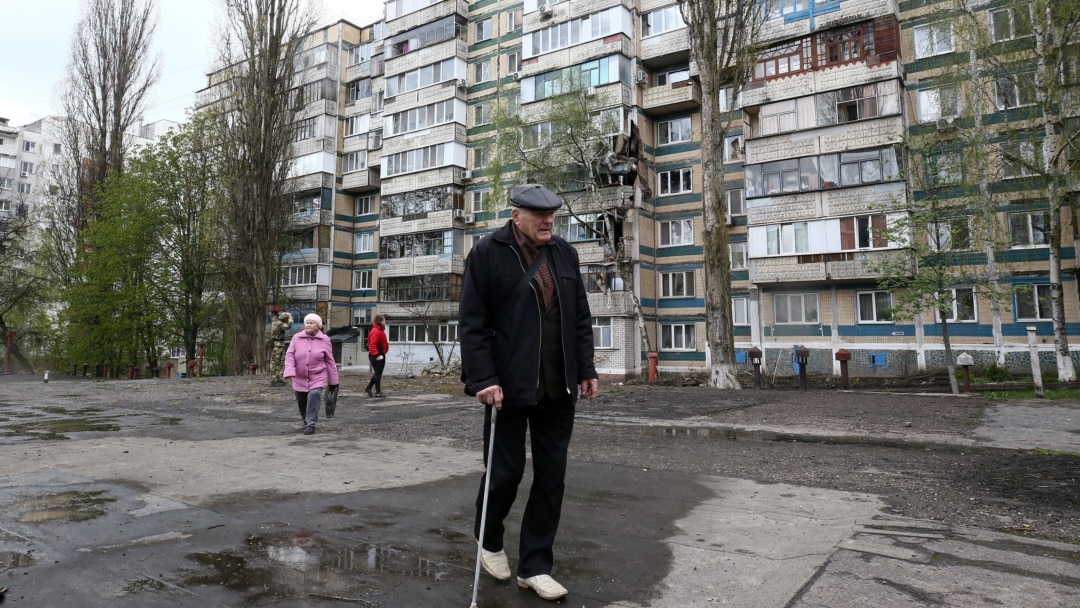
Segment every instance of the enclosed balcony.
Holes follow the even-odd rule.
[[[680,82],[665,85],[649,87],[642,93],[642,108],[648,115],[658,115],[678,111],[695,109],[701,107],[701,95],[700,88],[691,81],[685,80]]]
[[[881,266],[895,256],[906,256],[906,253],[894,250],[882,250],[880,251],[855,251],[838,253],[814,254],[764,258],[753,258],[749,260],[749,279],[751,283],[762,284],[863,281],[882,278]]]

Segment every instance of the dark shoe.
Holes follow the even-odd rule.
[[[374,397],[379,398],[384,398],[387,396],[381,392],[376,392],[378,393],[375,393]]]
[[[374,396],[372,392],[372,388],[370,387],[368,387],[364,389],[364,391],[368,396],[369,397],[374,397]]]
[[[313,426],[305,426],[303,430],[303,434],[308,435],[314,434],[315,432],[315,427]]]

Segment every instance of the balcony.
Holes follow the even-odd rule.
[[[434,169],[398,175],[390,178],[382,178],[382,193],[383,197],[428,188],[446,186],[451,184],[458,185],[462,184],[462,178],[463,168],[454,164]]]
[[[331,225],[333,221],[333,214],[331,210],[319,210],[291,213],[288,225],[289,229],[299,229],[310,228],[319,225]]]
[[[467,99],[467,92],[465,88],[457,86],[458,81],[451,79],[416,90],[399,94],[395,96],[385,98],[382,113],[386,117],[402,111],[432,104],[454,98]],[[464,82],[464,78],[460,79]]]
[[[331,249],[327,248],[313,248],[292,252],[286,252],[281,255],[281,264],[291,266],[316,264],[318,263],[327,264],[331,262]]]
[[[647,67],[651,67],[689,61],[689,36],[686,28],[682,28],[642,39],[640,43],[640,58],[643,65]]]
[[[523,78],[584,63],[593,60],[617,54],[633,57],[633,41],[624,34],[617,33],[601,39],[594,40],[570,47],[548,52],[528,60],[521,66],[521,74]]]
[[[811,95],[817,93],[885,80],[902,78],[903,74],[900,62],[894,59],[881,63],[876,55],[866,56],[865,61],[804,72],[795,75],[750,83],[742,92],[742,106],[748,107]]]
[[[338,116],[338,102],[327,99],[323,99],[305,105],[298,114],[297,120],[325,115]]]
[[[373,60],[369,60],[346,67],[345,78],[345,82],[351,82],[363,78],[368,78],[372,76]]]
[[[336,154],[337,148],[335,137],[318,137],[294,142],[292,148],[292,153],[294,157],[299,157],[319,152],[330,152]]]
[[[468,58],[468,44],[463,38],[459,37],[442,41],[429,46],[414,50],[387,60],[385,64],[385,77],[390,78],[450,58]]]
[[[288,299],[301,302],[324,301],[328,301],[330,296],[330,287],[321,285],[304,285],[302,286],[284,286],[281,288],[284,294]]]
[[[823,254],[814,254],[767,258],[753,258],[749,260],[749,279],[751,283],[763,284],[862,281],[881,278],[882,274],[877,268],[894,256],[906,256],[907,254],[894,250],[879,250],[877,251],[857,251]]]
[[[651,87],[644,90],[642,97],[642,109],[649,114],[656,115],[683,110],[695,109],[701,107],[701,93],[699,88],[689,80],[677,83]]]
[[[379,187],[380,183],[379,171],[370,168],[369,169],[348,173],[343,175],[341,189],[346,192],[364,190],[368,190]],[[369,153],[369,168],[371,161],[371,157]]]
[[[380,219],[379,227],[380,235],[389,236],[446,230],[456,227],[462,221],[463,214],[461,210],[453,209],[447,209],[436,211],[429,211],[418,216],[394,217]]]
[[[284,189],[285,192],[301,192],[326,188],[334,188],[335,184],[335,176],[330,173],[317,172],[288,180]]]
[[[420,10],[408,13],[386,22],[386,36],[391,37],[444,17],[456,14],[466,18],[469,14],[468,0],[447,0]]]
[[[578,214],[596,212],[614,209],[628,209],[633,207],[635,194],[633,186],[620,185],[610,187],[600,188],[588,193],[568,193],[563,197],[568,207]]]
[[[419,131],[384,138],[382,148],[388,155],[417,149],[443,143],[455,142],[463,144],[467,143],[467,128],[463,123],[453,122],[435,126]]]
[[[378,264],[379,276],[385,278],[394,277],[445,274],[464,274],[464,256],[460,254],[442,254],[440,255],[414,256],[392,259],[380,259]]]
[[[591,313],[595,315],[599,314],[606,315],[634,314],[634,308],[633,297],[631,293],[619,291],[610,291],[606,293],[589,293],[587,296]]]
[[[456,319],[458,314],[458,301],[438,300],[440,301],[390,302],[378,302],[378,312],[396,320],[421,318],[428,319]]]

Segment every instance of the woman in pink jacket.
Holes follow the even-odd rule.
[[[298,406],[304,424],[303,433],[309,435],[314,433],[324,389],[328,386],[338,386],[339,379],[329,337],[321,331],[323,325],[320,317],[315,314],[308,314],[304,319],[304,330],[294,335],[286,352],[283,377],[291,380]]]

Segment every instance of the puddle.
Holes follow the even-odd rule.
[[[265,598],[286,598],[317,597],[367,603],[380,585],[371,577],[361,576],[366,574],[392,575],[436,581],[450,581],[472,573],[456,565],[419,555],[409,550],[363,543],[348,545],[333,542],[309,532],[251,535],[242,550],[232,551],[188,554],[188,558],[204,568],[183,581],[184,586],[217,585],[245,594],[244,604],[251,605]],[[464,560],[466,556],[454,555],[451,559]]]
[[[93,419],[87,418],[43,419],[11,425],[4,428],[0,427],[0,437],[18,435],[45,440],[68,440],[68,434],[82,432],[113,432],[121,430],[121,427],[113,422],[113,416]]]
[[[27,499],[15,504],[15,509],[19,511],[26,511],[16,519],[21,523],[37,523],[61,520],[72,522],[81,522],[97,518],[106,515],[106,510],[103,506],[116,500],[103,495],[106,491],[86,492],[77,492],[73,491]]]
[[[737,439],[737,431],[730,429],[707,428],[703,427],[701,428],[647,428],[642,431],[646,436],[677,437],[685,437],[697,439]]]
[[[35,561],[32,555],[25,553],[6,551],[0,551],[0,571],[32,565]]]

